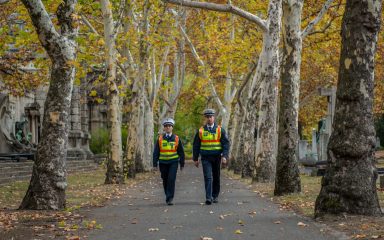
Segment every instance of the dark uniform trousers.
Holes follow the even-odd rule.
[[[206,195],[206,200],[211,200],[218,197],[220,192],[220,175],[221,159],[221,155],[213,155],[211,156],[202,156],[201,160],[202,162],[204,178]]]
[[[170,163],[159,163],[160,173],[161,171],[161,177],[163,181],[163,186],[166,197],[166,201],[171,201],[174,197],[175,188],[175,184],[178,166],[179,162],[177,160],[176,162]]]

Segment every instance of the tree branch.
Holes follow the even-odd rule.
[[[241,97],[242,92],[247,84],[251,78],[253,74],[257,67],[257,64],[254,63],[251,69],[248,73],[240,88],[237,92],[237,101],[240,107],[240,109],[242,113],[244,112],[244,108],[242,104]]]
[[[118,18],[114,26],[114,28],[113,35],[115,39],[117,35],[121,26],[123,17],[124,17],[125,7],[127,0],[121,0],[120,3],[119,9]]]
[[[200,2],[185,0],[162,0],[165,2],[177,5],[188,7],[197,8],[214,11],[221,12],[231,13],[237,15],[254,23],[258,25],[264,32],[268,31],[266,21],[255,15],[237,7],[230,4],[220,4],[205,2]]]
[[[185,32],[185,31],[181,25],[179,23],[178,25],[180,30],[187,42],[190,47],[194,57],[198,63],[203,69],[204,77],[207,78],[212,91],[214,97],[218,106],[219,106],[220,110],[224,112],[226,111],[225,107],[221,101],[217,93],[214,85],[212,81],[208,75],[205,64],[199,56],[192,42],[189,37]]]
[[[100,35],[90,22],[88,20],[85,15],[81,14],[80,15],[81,19],[84,24],[91,30],[91,32],[99,36],[100,36]]]
[[[74,16],[75,10],[75,6],[77,2],[77,0],[65,0],[60,3],[60,4],[57,9],[57,10],[56,14],[61,28],[61,34],[62,36],[66,36],[73,39],[75,37],[74,33],[75,29],[76,28],[74,24],[75,22]]]
[[[41,0],[22,0],[22,2],[28,11],[31,18],[33,24],[38,34],[40,42],[47,51],[48,54],[52,54],[54,48],[56,48],[55,43],[58,38],[60,38],[60,34],[56,31],[48,13],[47,12]],[[54,55],[49,57],[54,58]]]
[[[327,30],[331,27],[332,24],[337,18],[343,16],[338,14],[330,20],[322,29],[317,31],[313,31],[308,34],[308,36],[311,35],[318,34],[322,33],[320,34],[325,34]]]
[[[304,38],[308,36],[308,34],[312,32],[315,26],[323,17],[330,7],[332,3],[335,0],[327,0],[324,4],[318,15],[317,15],[315,19],[310,22],[301,34],[302,38]]]

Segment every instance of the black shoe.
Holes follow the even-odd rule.
[[[213,203],[218,203],[218,197],[214,197],[216,198],[213,198]]]
[[[173,203],[173,199],[170,199],[166,201],[167,205],[175,205]]]
[[[212,201],[210,200],[206,200],[205,203],[207,205],[211,205],[212,203]]]

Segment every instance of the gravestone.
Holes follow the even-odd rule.
[[[318,160],[321,161],[326,161],[327,159],[327,148],[330,136],[331,136],[332,131],[332,127],[335,109],[336,95],[336,87],[332,87],[330,88],[319,88],[319,95],[327,97],[328,106],[327,107],[327,114],[324,119],[323,119],[319,122],[318,137],[317,149],[318,155]]]

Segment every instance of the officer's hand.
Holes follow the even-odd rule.
[[[194,164],[198,169],[199,165],[199,161],[194,161]]]
[[[227,164],[227,159],[225,157],[221,157],[221,161],[224,166],[228,165]]]
[[[180,171],[182,172],[184,168],[185,167],[180,167]]]

